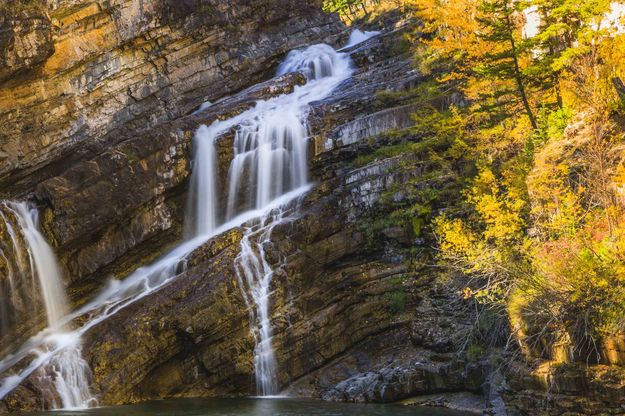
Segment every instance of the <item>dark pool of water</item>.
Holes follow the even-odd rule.
[[[37,413],[29,413],[28,416],[118,416],[341,416],[345,415],[372,416],[466,416],[470,413],[434,408],[424,408],[395,405],[357,404],[333,403],[317,401],[294,399],[182,399],[155,401],[136,405],[105,407],[81,411],[60,411]]]

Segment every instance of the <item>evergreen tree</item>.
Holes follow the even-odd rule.
[[[604,15],[610,8],[610,0],[530,0],[524,5],[531,6],[536,6],[541,20],[538,35],[526,41],[527,47],[535,51],[532,63],[527,72],[534,81],[536,86],[546,91],[552,90],[558,106],[563,108],[563,100],[561,90],[561,79],[564,71],[570,68],[578,56],[586,54],[594,54],[597,41],[604,33],[600,25]]]
[[[442,68],[445,75],[440,78],[445,82],[453,81],[460,84],[460,87],[473,104],[472,110],[483,113],[494,124],[520,111],[526,114],[533,129],[537,128],[536,118],[532,107],[528,89],[528,81],[524,71],[529,51],[521,47],[521,23],[518,12],[509,0],[460,0],[452,2],[443,0],[415,0],[419,11],[417,16],[424,21],[423,31],[430,39],[425,41],[429,50],[422,57],[427,64]]]
[[[514,80],[514,95],[516,100],[520,101],[527,116],[533,128],[537,129],[538,125],[528,97],[527,79],[521,66],[522,56],[525,52],[519,47],[520,29],[517,17],[519,14],[509,0],[483,0],[480,6],[481,13],[478,18],[483,30],[482,37],[496,47],[484,53],[483,63],[478,69],[482,76],[489,78],[508,80]],[[504,94],[504,90],[497,93]]]

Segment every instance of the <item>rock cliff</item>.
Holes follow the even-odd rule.
[[[79,304],[110,275],[121,277],[175,243],[180,235],[189,166],[190,139],[198,126],[244,111],[257,99],[283,93],[302,81],[296,74],[245,87],[269,77],[282,53],[296,46],[338,38],[340,26],[331,18],[319,15],[315,4],[299,5],[302,13],[291,17],[285,4],[257,20],[265,4],[241,5],[235,16],[230,7],[216,5],[189,12],[148,5],[138,11],[128,2],[71,6],[61,3],[50,9],[52,55],[39,62],[24,62],[1,87],[10,95],[18,87],[42,108],[80,103],[80,112],[56,111],[56,116],[30,124],[32,136],[21,136],[30,147],[13,151],[21,120],[36,111],[20,102],[4,114],[12,120],[6,139],[5,192],[10,196],[31,192],[43,210],[43,227],[56,248],[67,271],[74,302]],[[409,114],[413,108],[400,101],[375,104],[378,90],[403,91],[422,79],[412,68],[410,56],[402,46],[403,31],[392,31],[349,51],[358,67],[356,74],[325,101],[315,103],[310,113],[312,161],[315,188],[306,198],[298,216],[273,231],[271,257],[279,269],[273,282],[272,311],[280,386],[296,394],[333,400],[394,401],[419,393],[472,390],[479,393],[486,374],[482,365],[457,355],[471,326],[471,314],[452,286],[438,281],[428,265],[430,254],[422,240],[423,254],[409,254],[416,238],[413,230],[402,226],[385,226],[371,233],[366,226],[409,198],[396,189],[402,183],[426,187],[419,178],[428,170],[426,159],[405,155],[358,164],[355,159],[390,141],[388,133],[401,131],[414,123]],[[93,371],[93,388],[102,403],[117,404],[162,397],[254,393],[253,345],[248,314],[232,265],[242,237],[236,229],[212,240],[194,253],[185,272],[160,291],[137,302],[87,333],[83,352]],[[26,383],[5,400],[8,408],[34,408],[47,406],[34,378]],[[91,36],[108,40],[82,56],[55,56],[70,53],[60,39],[84,39]],[[45,89],[46,82],[57,87],[60,79],[85,81],[61,99]],[[219,147],[220,163],[229,163],[231,144],[226,134]],[[203,102],[227,95],[231,96],[202,111],[189,114]],[[145,63],[146,41],[155,57]],[[421,140],[407,133],[398,140],[405,142]],[[90,122],[74,130],[78,116]],[[45,93],[34,99],[34,83]],[[48,124],[45,133],[36,123]]]
[[[305,199],[299,216],[281,225],[273,232],[270,256],[277,270],[272,289],[273,342],[277,355],[280,385],[295,394],[335,400],[392,402],[416,394],[465,390],[480,392],[486,373],[484,366],[457,355],[471,327],[472,314],[452,286],[438,282],[427,264],[428,255],[408,255],[415,238],[412,230],[399,227],[383,227],[377,235],[368,234],[362,225],[380,216],[394,204],[406,202],[393,186],[402,183],[424,186],[417,178],[427,170],[427,162],[403,156],[373,161],[363,166],[353,166],[355,156],[376,142],[387,140],[383,133],[404,128],[412,124],[402,103],[388,104],[381,110],[370,105],[376,91],[381,89],[402,90],[418,80],[408,55],[398,55],[388,46],[401,41],[401,31],[373,40],[351,53],[361,65],[356,75],[325,101],[314,104],[310,119],[317,145],[312,163],[318,185]],[[241,233],[236,230],[217,238],[193,255],[188,271],[158,293],[143,300],[94,329],[86,339],[85,351],[95,375],[95,384],[105,403],[121,403],[171,396],[254,394],[253,340],[250,333],[247,309],[234,273],[233,261],[239,249]],[[360,127],[370,118],[381,118],[381,111],[389,122],[370,133]],[[343,142],[336,133],[348,128],[359,130]],[[385,207],[380,201],[391,194],[394,201]],[[215,108],[192,117],[204,118],[215,112]],[[420,138],[407,135],[400,140],[417,142]]]
[[[305,81],[301,73],[272,78],[277,64],[289,49],[320,42],[335,44],[346,35],[338,19],[322,14],[318,1],[274,0],[249,1],[23,0],[18,8],[0,8],[0,172],[0,191],[5,198],[32,198],[41,209],[43,230],[61,259],[74,306],[84,304],[110,277],[121,278],[159,256],[180,240],[189,175],[191,138],[199,126],[243,112],[259,100],[288,92]],[[468,351],[467,345],[475,329],[476,311],[459,293],[466,284],[464,276],[445,276],[435,265],[432,237],[419,215],[397,218],[398,209],[422,202],[430,188],[450,195],[455,190],[430,157],[430,144],[415,132],[413,114],[423,103],[406,102],[402,94],[425,79],[415,70],[401,27],[388,26],[383,34],[347,50],[357,69],[329,98],[313,103],[309,114],[312,186],[295,215],[275,228],[266,249],[275,272],[270,304],[280,387],[290,394],[340,401],[390,402],[428,394],[467,392],[479,394],[485,408],[498,399],[492,388],[495,364],[486,354]],[[237,227],[208,241],[193,252],[180,274],[163,288],[135,302],[93,328],[84,337],[83,354],[93,372],[92,389],[101,404],[120,404],[159,398],[254,394],[254,346],[247,307],[233,266],[244,231]],[[513,414],[538,411],[546,372],[530,374],[526,367],[516,372],[505,395]],[[39,409],[51,405],[36,373],[1,402],[0,410]],[[611,389],[596,387],[587,402],[570,398],[582,395],[578,382],[560,391],[575,411],[607,400],[618,413],[618,381]],[[226,167],[232,157],[232,134],[225,134],[218,143],[218,163]],[[412,152],[381,152],[388,146],[411,145]],[[440,97],[426,104],[445,107],[453,97]],[[429,201],[435,210],[446,209],[442,201]],[[216,104],[199,108],[206,100]]]
[[[317,1],[208,2],[204,1],[55,1],[21,0],[18,6],[1,8],[0,50],[5,51],[0,70],[0,121],[4,127],[0,135],[0,190],[5,198],[21,197],[32,192],[46,209],[44,225],[73,281],[111,274],[122,275],[176,239],[182,214],[180,204],[188,171],[189,134],[194,130],[192,123],[183,128],[170,127],[164,131],[155,126],[175,120],[199,107],[202,103],[224,97],[270,77],[284,53],[298,46],[334,39],[340,27],[336,19],[321,13]]]

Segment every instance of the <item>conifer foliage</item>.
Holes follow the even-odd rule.
[[[530,358],[564,359],[552,346],[565,345],[569,360],[596,362],[604,360],[602,345],[616,339],[625,339],[625,48],[625,21],[610,21],[611,11],[620,0],[380,0],[379,10],[389,2],[396,3],[413,27],[410,37],[417,70],[431,80],[405,93],[380,91],[381,100],[387,94],[405,94],[405,100],[419,103],[420,109],[409,134],[423,138],[421,143],[389,149],[388,153],[403,151],[422,154],[426,148],[431,163],[439,169],[429,175],[440,188],[423,189],[416,204],[396,216],[408,219],[419,236],[427,229],[434,235],[441,270],[470,277],[470,283],[461,293],[500,322],[504,320],[522,352]],[[376,16],[375,4],[361,0],[325,0],[325,9],[342,14],[346,21]],[[428,106],[427,102],[438,102],[447,96],[450,107]]]
[[[414,40],[417,64],[422,72],[436,78],[438,91],[454,91],[464,97],[445,111],[432,108],[429,116],[419,115],[420,129],[436,137],[452,120],[457,129],[449,147],[437,156],[448,162],[463,190],[462,203],[433,218],[441,264],[472,277],[472,285],[464,291],[467,297],[506,316],[513,332],[529,356],[554,359],[553,343],[569,344],[572,360],[600,361],[602,341],[625,335],[625,151],[624,141],[625,125],[625,37],[607,17],[614,2],[604,0],[406,0],[417,18]],[[535,33],[524,30],[529,23],[535,25]]]

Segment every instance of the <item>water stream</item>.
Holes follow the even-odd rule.
[[[299,189],[304,189],[308,183],[307,148],[308,129],[307,118],[310,103],[326,97],[341,82],[352,75],[348,56],[337,52],[328,45],[314,45],[305,49],[292,51],[278,70],[278,75],[299,71],[307,77],[307,84],[295,87],[294,92],[265,101],[261,101],[253,108],[228,120],[218,121],[208,127],[202,126],[196,134],[194,144],[194,164],[195,168],[190,193],[190,218],[198,235],[208,230],[222,218],[230,221],[242,212],[252,209],[263,211],[263,214],[245,224],[245,232],[241,242],[241,250],[235,261],[235,267],[242,293],[250,314],[251,331],[255,341],[254,360],[257,394],[267,396],[279,393],[275,354],[272,343],[273,334],[270,309],[271,285],[274,272],[266,256],[265,246],[270,244],[272,229],[298,207],[294,199],[273,209],[266,209],[275,199]],[[234,128],[234,156],[228,171],[226,189],[217,191],[217,172],[204,166],[217,166],[215,146],[222,135]],[[214,195],[227,191],[226,213],[219,213]]]
[[[32,337],[14,352],[0,360],[0,400],[36,371],[47,368],[64,408],[85,407],[95,402],[89,393],[89,370],[80,353],[80,339],[89,330],[134,302],[154,292],[184,271],[187,256],[211,238],[233,227],[244,225],[245,232],[241,244],[241,252],[234,262],[243,295],[249,309],[251,328],[256,344],[255,355],[256,382],[259,395],[272,395],[279,392],[275,353],[272,345],[271,306],[271,281],[274,273],[266,255],[265,247],[270,244],[272,231],[276,225],[296,214],[299,200],[309,190],[307,161],[308,135],[307,119],[310,103],[325,98],[352,73],[349,57],[326,45],[315,45],[290,53],[278,70],[278,75],[296,71],[304,73],[308,83],[294,88],[292,93],[257,102],[254,107],[235,116],[198,129],[193,140],[193,160],[183,241],[174,249],[152,264],[140,268],[123,280],[113,280],[91,301],[72,313],[68,313],[61,279],[53,252],[37,228],[37,213],[23,204],[6,205],[19,221],[19,228],[28,242],[30,258],[37,273],[48,317],[48,327]],[[227,133],[234,133],[234,157],[227,172],[218,172],[216,147]],[[228,176],[225,189],[219,189],[219,174]],[[13,268],[22,267],[24,262],[16,252]],[[223,194],[227,204],[219,204],[218,200]]]
[[[51,351],[55,351],[50,360],[42,361],[43,368],[40,369],[40,377],[46,379],[53,384],[60,399],[60,403],[56,403],[56,398],[52,397],[51,408],[80,409],[96,403],[89,390],[90,370],[81,353],[80,338],[69,329],[69,323],[63,320],[69,311],[61,273],[56,256],[39,229],[39,218],[38,211],[24,202],[5,202],[0,205],[0,213],[11,244],[4,244],[3,257],[7,261],[8,269],[9,290],[13,299],[23,296],[23,289],[27,289],[27,297],[23,299],[26,307],[36,306],[39,301],[43,303],[48,326],[45,331],[46,335],[42,343],[29,352],[36,357],[33,362],[38,363],[40,357],[46,357]],[[36,308],[27,312],[19,309],[21,305],[13,302],[12,309],[18,314],[28,313],[32,314],[36,313]],[[14,266],[9,263],[8,258],[13,258]],[[20,356],[16,356],[12,361],[16,363]],[[14,375],[12,381],[19,381]],[[7,255],[9,248],[13,253]]]

